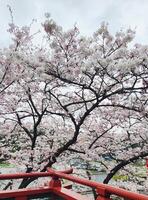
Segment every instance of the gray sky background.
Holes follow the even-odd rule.
[[[114,33],[122,28],[125,29],[130,27],[134,29],[136,28],[136,33],[137,31],[135,42],[144,44],[148,44],[148,0],[0,0],[0,48],[5,46],[10,43],[10,36],[7,32],[8,26],[9,21],[10,23],[10,16],[7,5],[9,4],[13,9],[14,21],[19,25],[28,25],[33,18],[37,19],[37,23],[34,27],[34,31],[41,28],[40,24],[44,21],[44,13],[47,12],[51,13],[51,17],[60,25],[65,29],[71,28],[76,22],[80,30],[81,34],[87,35],[91,35],[95,31],[102,21],[105,21],[109,23],[109,27],[112,33]]]

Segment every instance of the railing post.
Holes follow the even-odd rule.
[[[99,188],[95,191],[97,191],[98,196],[96,200],[113,200],[110,198],[110,194],[107,193],[105,188]]]
[[[54,178],[53,176],[49,183],[49,187],[52,188],[57,187],[61,187],[62,186],[61,182],[58,177],[54,176]]]

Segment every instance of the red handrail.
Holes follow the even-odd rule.
[[[48,170],[48,172],[39,172],[23,173],[7,174],[0,174],[0,180],[4,180],[15,179],[32,178],[45,177],[52,176],[54,172],[59,172],[63,174],[71,174],[73,171],[73,169],[67,169],[69,170],[57,171],[51,170],[53,171]]]
[[[13,179],[32,178],[46,177],[51,176],[52,178],[52,179],[49,183],[49,189],[56,193],[60,194],[60,193],[62,189],[60,181],[58,178],[66,179],[67,180],[83,185],[93,188],[95,188],[97,192],[99,197],[96,199],[100,200],[102,199],[103,200],[112,199],[108,197],[113,194],[127,199],[134,200],[148,200],[148,196],[132,192],[119,188],[108,185],[101,183],[96,182],[88,180],[73,176],[68,174],[72,172],[72,170],[65,171],[59,172],[61,171],[57,171],[48,168],[47,172],[34,172],[30,173],[10,174],[0,174],[0,180]],[[65,198],[70,200],[75,199],[75,200],[78,199],[80,200],[80,196],[79,198],[66,198],[66,196],[64,196]],[[2,191],[1,193],[0,191],[0,195],[4,194],[4,191]]]
[[[49,171],[51,174],[51,176],[55,176],[61,178],[72,181],[73,182],[93,188],[96,188],[99,195],[100,194],[102,197],[102,193],[109,194],[113,194],[122,197],[127,198],[133,200],[148,200],[148,196],[132,192],[119,188],[108,185],[101,183],[96,182],[85,179],[79,178],[80,177],[75,177],[71,175],[63,174],[59,172],[57,172],[52,169],[48,169],[48,173]]]

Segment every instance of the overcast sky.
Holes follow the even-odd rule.
[[[136,33],[137,31],[135,42],[139,43],[148,44],[148,0],[0,0],[0,47],[4,47],[4,46],[9,44],[10,40],[9,34],[7,33],[8,25],[10,21],[10,16],[7,5],[9,4],[13,9],[14,21],[19,25],[28,25],[34,17],[38,22],[34,28],[37,30],[41,28],[40,25],[44,18],[44,13],[49,12],[54,20],[65,29],[71,28],[76,22],[80,30],[81,34],[90,35],[94,32],[102,21],[105,21],[109,23],[109,27],[112,33],[114,33],[122,28],[125,29],[130,27],[134,29],[136,28]]]

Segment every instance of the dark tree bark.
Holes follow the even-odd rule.
[[[109,182],[118,171],[127,165],[133,162],[139,160],[137,159],[143,158],[147,156],[148,156],[148,152],[143,153],[143,152],[137,156],[133,156],[133,157],[129,159],[124,161],[125,160],[122,161],[117,165],[113,168],[104,180],[103,182],[104,184],[108,184]]]

